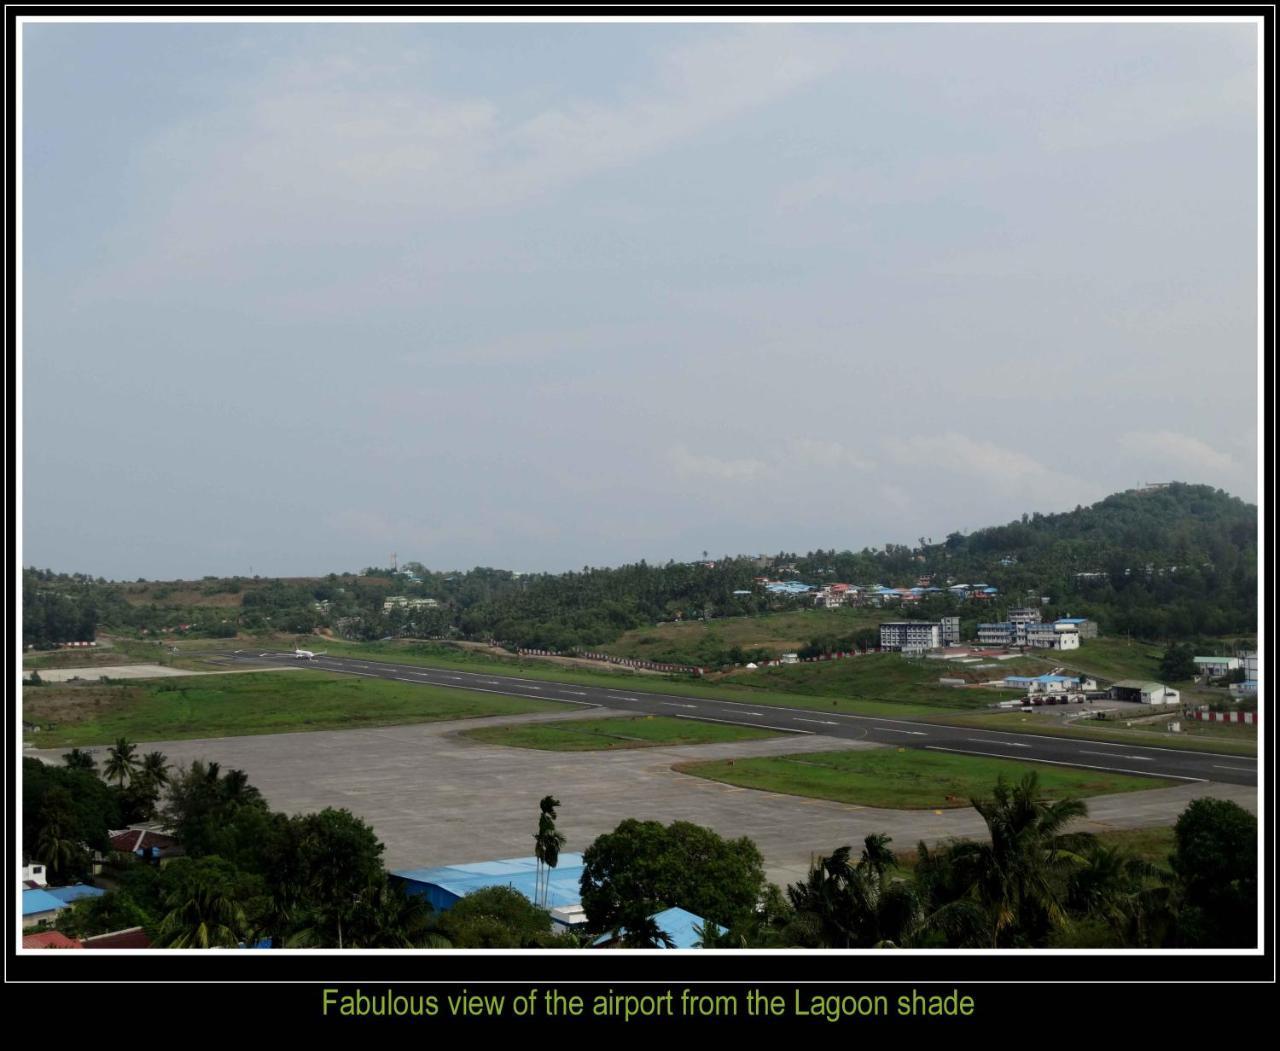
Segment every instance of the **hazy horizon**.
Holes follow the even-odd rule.
[[[1185,480],[1257,502],[1257,27],[1250,24],[66,24],[23,23],[23,564],[122,580],[314,575],[412,560],[440,570],[485,565],[528,573],[744,553],[876,547],[1073,509],[1148,481]]]

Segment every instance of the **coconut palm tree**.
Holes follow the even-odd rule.
[[[1067,886],[1067,904],[1074,911],[1102,920],[1123,939],[1124,945],[1139,947],[1159,946],[1162,931],[1169,923],[1170,888],[1167,881],[1160,880],[1161,873],[1155,866],[1127,854],[1120,848],[1093,843],[1084,853],[1084,864],[1070,876]]]
[[[171,897],[167,903],[171,908],[161,922],[156,941],[157,946],[168,948],[190,948],[237,947],[248,934],[249,926],[243,908],[221,885],[201,882],[190,886],[182,896]]]
[[[136,746],[122,737],[109,749],[107,761],[104,770],[104,776],[106,780],[115,782],[122,788],[126,781],[132,781],[137,771],[138,763],[136,756]]]
[[[641,916],[635,918],[614,932],[619,946],[626,948],[674,948],[675,942],[659,925],[654,916]]]
[[[169,766],[166,755],[158,751],[152,751],[142,757],[139,774],[158,789],[162,788],[170,783]]]
[[[788,887],[788,896],[797,913],[788,926],[788,936],[800,944],[830,948],[891,947],[909,944],[923,923],[923,906],[912,883],[891,876],[898,863],[889,847],[890,837],[874,833],[865,838],[863,851],[857,863],[851,862],[852,849],[845,845],[815,864],[805,882]]]
[[[83,770],[90,772],[96,772],[97,764],[91,753],[74,747],[69,753],[65,753],[62,757],[68,769]]]
[[[966,842],[955,845],[950,852],[961,879],[969,885],[986,914],[987,945],[1042,942],[1049,930],[1062,924],[1067,916],[1062,888],[1073,870],[1084,862],[1082,854],[1095,840],[1090,833],[1066,833],[1067,824],[1088,814],[1082,800],[1069,799],[1047,802],[1041,799],[1038,775],[1032,772],[1015,785],[1000,777],[990,799],[976,799],[971,802],[987,824],[991,842]]]

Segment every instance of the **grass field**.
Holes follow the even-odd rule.
[[[675,768],[681,772],[737,786],[879,808],[898,809],[943,809],[969,806],[971,798],[987,796],[1000,775],[1015,781],[1034,771],[1040,778],[1042,799],[1057,799],[1170,787],[1167,780],[1093,771],[1080,771],[1014,761],[935,753],[917,749],[901,750],[887,748],[681,764]]]
[[[315,672],[297,671],[287,675],[274,673],[176,678],[117,685],[51,685],[23,688],[23,721],[42,727],[24,736],[39,748],[113,743],[119,736],[138,741],[231,736],[353,728],[489,716],[570,710],[565,704]]]
[[[832,635],[843,636],[862,628],[873,627],[894,617],[894,610],[852,608],[818,609],[656,625],[632,630],[602,648],[607,653],[631,658],[696,664],[699,651],[702,647],[730,648],[736,645],[744,649],[765,648],[777,654],[797,650],[816,637]]]
[[[665,717],[638,717],[577,720],[549,723],[486,727],[463,731],[461,736],[489,744],[556,751],[587,751],[754,740],[781,735],[764,729]]]
[[[988,730],[1032,734],[1210,752],[1227,755],[1253,756],[1257,754],[1257,736],[1255,727],[1223,725],[1214,730],[1213,725],[1182,719],[1183,732],[1177,733],[1142,725],[1127,727],[1121,722],[1111,721],[1075,720],[1070,725],[1062,725],[1051,715],[1014,712],[997,713],[930,717],[928,721],[967,726]],[[1189,725],[1200,729],[1187,731]]]
[[[463,671],[484,671],[568,684],[617,687],[622,680],[629,691],[717,699],[880,716],[936,715],[951,710],[969,711],[1018,694],[1000,690],[962,691],[935,685],[939,676],[948,672],[937,667],[945,661],[906,661],[896,654],[873,654],[845,660],[742,672],[716,682],[683,677],[644,676],[621,671],[579,669],[527,659],[505,659],[428,643],[387,643],[353,644],[313,638],[301,644],[330,654]],[[856,663],[867,673],[856,692],[845,678]],[[768,672],[791,672],[761,680],[753,676]]]
[[[870,653],[851,658],[737,671],[720,682],[747,690],[839,698],[897,706],[966,711],[985,708],[999,700],[1021,696],[1020,692],[1000,689],[971,689],[937,685],[940,677],[964,677],[975,681],[999,679],[1025,670],[1025,661],[993,662],[994,668],[975,671],[972,666],[937,660],[907,659],[896,653]]]

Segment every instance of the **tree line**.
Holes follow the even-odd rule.
[[[162,820],[182,847],[182,855],[158,865],[116,857],[109,894],[77,902],[58,917],[57,928],[76,938],[140,925],[160,947],[270,946],[279,947],[512,948],[663,945],[669,941],[651,917],[674,905],[703,917],[702,945],[739,948],[836,948],[1237,947],[1255,944],[1257,818],[1232,802],[1205,798],[1192,801],[1174,826],[1174,849],[1164,866],[1153,865],[1070,827],[1088,812],[1082,800],[1044,800],[1034,772],[1015,784],[1001,779],[986,798],[971,800],[987,826],[988,838],[917,847],[914,855],[898,856],[886,835],[867,836],[858,854],[847,844],[819,859],[806,879],[782,889],[766,881],[760,849],[747,837],[730,840],[693,823],[627,820],[585,847],[580,888],[586,930],[553,934],[545,906],[549,881],[566,841],[555,825],[560,800],[544,796],[533,835],[539,872],[533,900],[508,887],[488,887],[439,912],[384,870],[382,844],[367,824],[344,809],[294,815],[274,811],[242,772],[199,761],[174,771],[159,752],[140,757],[128,741],[118,741],[100,772],[93,757],[74,749],[60,768],[24,759],[23,832],[28,856],[47,864],[52,883],[88,876],[94,852],[109,856],[108,830],[142,814]]]

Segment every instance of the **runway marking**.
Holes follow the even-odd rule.
[[[871,728],[887,732],[892,732],[911,735],[928,736],[925,732],[921,731],[901,730],[892,727],[874,726]]]
[[[1160,777],[1198,783],[1207,783],[1207,779],[1171,774],[1153,774],[1148,770],[1131,770],[1120,768],[1104,767],[1092,764],[1075,763],[1018,755],[1005,755],[994,753],[948,748],[940,746],[924,746],[926,750],[937,750],[962,754],[1014,759],[1026,762],[1034,762],[1082,768]]]
[[[561,692],[568,693],[572,695],[579,696],[587,696],[588,694],[583,691],[565,690]]]
[[[739,722],[702,716],[675,715],[675,717],[689,720],[722,723],[733,725],[739,725],[752,726],[796,734],[815,735],[815,732],[796,728],[773,726],[765,724]]]
[[[1155,757],[1147,757],[1135,755],[1119,755],[1118,758],[1143,761],[1156,761]],[[1095,755],[1109,757],[1115,753],[1105,753],[1081,750],[1080,754]]]
[[[1034,746],[1028,744],[1009,742],[995,742],[984,739],[965,738],[965,739],[976,743],[993,744],[1002,744],[1015,747],[1030,748]]]
[[[825,725],[832,726],[839,725],[838,723],[824,720],[806,719],[801,718],[796,720],[813,724]]]
[[[659,702],[664,706],[676,707],[688,709],[692,709],[696,708],[696,705],[682,704],[671,702]]]
[[[1239,772],[1256,772],[1254,768],[1244,767],[1237,767],[1214,765],[1213,768]]]

